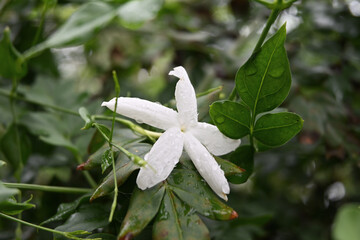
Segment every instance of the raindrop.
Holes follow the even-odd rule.
[[[275,78],[276,78],[280,77],[283,73],[284,72],[284,68],[281,66],[279,67],[273,68],[269,70],[269,75]]]
[[[215,118],[216,123],[220,124],[224,123],[225,119],[223,116],[219,116]]]

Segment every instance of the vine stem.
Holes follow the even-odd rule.
[[[64,187],[53,186],[41,185],[34,184],[16,183],[9,183],[3,182],[4,186],[11,188],[15,188],[31,190],[36,190],[48,192],[66,193],[73,194],[82,194],[91,192],[94,189],[86,188]]]

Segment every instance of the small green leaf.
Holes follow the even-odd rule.
[[[282,112],[280,113],[270,114],[266,114],[262,116],[257,120],[255,125],[253,134],[256,139],[263,144],[269,146],[273,147],[280,146],[284,144],[294,137],[295,135],[299,133],[303,125],[303,121],[301,117],[296,114],[287,112]]]
[[[250,133],[250,128],[249,130],[251,115],[249,108],[239,103],[228,101],[219,101],[214,103],[210,107],[210,115],[215,124],[223,134],[231,138],[236,139],[242,138]]]
[[[172,190],[166,189],[164,197],[162,203],[153,227],[153,239],[156,240],[190,239],[205,240],[210,239],[209,232],[207,228],[200,218],[193,212],[193,209],[188,206],[178,199],[171,191]]]
[[[40,224],[43,225],[52,222],[57,221],[61,221],[67,219],[70,215],[74,213],[81,203],[84,203],[89,201],[89,196],[85,196],[87,195],[83,196],[70,203],[64,203],[60,204],[55,215]]]
[[[135,236],[141,232],[148,224],[154,217],[158,211],[165,191],[165,187],[161,184],[159,184],[149,189],[142,191],[136,188],[131,198],[129,208],[125,217],[122,223],[120,233],[118,237],[120,239],[128,235]]]
[[[112,163],[112,153],[110,149],[107,149],[103,154],[101,160],[101,165],[102,173],[104,173],[104,172]]]
[[[250,108],[255,115],[264,112],[272,110],[281,104],[287,96],[291,85],[291,74],[284,44],[286,35],[286,29],[284,24],[276,34],[272,37],[262,46],[260,50],[253,55],[239,70],[236,75],[236,87],[240,97]]]
[[[177,196],[190,206],[197,210],[198,212],[207,217],[214,219],[223,220],[227,220],[235,218],[237,215],[235,211],[220,200],[218,198],[209,187],[205,182],[195,171],[184,169],[175,169],[172,173],[167,180],[170,189],[175,192]]]
[[[134,29],[141,27],[143,23],[152,19],[155,18],[163,3],[163,0],[134,0],[126,3],[119,7],[117,11],[118,16],[122,25],[127,28]]]
[[[32,199],[32,195],[28,200],[22,203],[18,203],[14,197],[9,198],[7,201],[0,202],[0,211],[6,214],[11,215],[15,215],[20,213],[24,211],[25,210],[37,207],[33,204],[29,203]]]
[[[0,76],[4,78],[12,79],[20,79],[26,74],[27,68],[22,55],[16,50],[12,44],[11,39],[11,34],[10,30],[7,26],[3,32],[3,36],[0,42]]]
[[[31,152],[31,143],[29,138],[25,130],[22,126],[13,124],[8,127],[6,132],[2,138],[0,142],[1,149],[6,159],[15,170],[19,169],[20,164],[25,164]],[[18,150],[20,145],[20,151]]]
[[[20,191],[18,189],[10,188],[5,187],[2,183],[1,181],[0,183],[0,202],[6,201],[8,199],[12,196],[19,193]]]
[[[242,183],[244,176],[244,172],[246,172],[246,170],[242,168],[231,162],[216,156],[215,155],[215,160],[217,161],[221,168],[224,172],[225,173],[225,177],[232,183]]]
[[[97,152],[97,151],[103,147],[106,142],[106,141],[102,134],[96,129],[91,139],[87,149],[88,153],[89,154],[93,154]]]
[[[246,182],[251,175],[253,171],[254,167],[254,150],[252,146],[248,145],[243,145],[236,149],[230,156],[230,161],[238,166],[242,169],[244,170],[241,174],[237,174],[237,175],[233,177],[229,177],[229,181],[233,183],[240,184]]]
[[[81,117],[85,122],[85,124],[83,128],[81,129],[84,130],[91,128],[92,126],[93,120],[92,122],[91,116],[88,111],[85,107],[81,107],[80,109],[79,107],[79,113]]]
[[[141,168],[132,161],[124,154],[120,153],[117,161],[115,166],[116,170],[117,185],[119,186],[123,184],[131,174],[135,170]],[[113,174],[111,171],[104,179],[92,195],[91,200],[92,201],[97,198],[106,195],[114,190],[114,181]],[[144,156],[150,149],[151,145],[143,143],[138,143],[133,145],[129,146],[128,150],[135,153],[140,156]]]
[[[332,236],[334,240],[355,240],[359,239],[360,233],[360,204],[356,203],[352,203],[354,204],[346,204],[341,207],[336,214],[332,230]]]

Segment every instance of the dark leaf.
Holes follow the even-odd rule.
[[[200,213],[205,216],[214,219],[223,220],[227,220],[235,218],[237,214],[233,209],[223,203],[213,192],[201,177],[195,172],[191,170],[183,169],[175,169],[172,173],[167,180],[170,188],[172,190],[187,204],[195,209]]]
[[[300,116],[296,114],[287,112],[283,112],[279,113],[262,115],[256,122],[253,133],[255,138],[260,142],[265,145],[273,147],[280,146],[284,144],[294,137],[301,130],[303,125],[303,121]]]
[[[251,115],[249,108],[239,103],[228,101],[219,101],[214,103],[210,107],[210,115],[213,120],[215,124],[223,134],[231,138],[236,139],[242,138],[250,133],[250,128],[249,130]]]
[[[267,41],[258,52],[257,52],[238,70],[236,77],[236,86],[240,97],[250,108],[255,115],[264,112],[272,110],[281,104],[287,96],[291,85],[291,74],[284,44],[286,35],[286,29],[284,24],[276,34]]]
[[[215,156],[215,160],[217,161],[221,168],[224,172],[227,179],[232,183],[242,183],[246,170],[229,161],[226,160]]]
[[[254,167],[254,150],[252,146],[248,145],[243,145],[236,149],[230,156],[230,161],[232,162],[244,170],[242,173],[237,175],[233,177],[229,177],[229,181],[233,183],[237,183],[238,184],[246,182],[247,180],[251,175],[253,171]]]
[[[29,203],[31,201],[32,197],[32,195],[28,200],[22,203],[18,203],[14,197],[12,197],[5,201],[1,202],[0,203],[0,211],[6,214],[11,215],[19,214],[25,210],[37,207],[33,204]]]
[[[119,239],[123,239],[128,235],[135,236],[141,232],[146,226],[154,217],[158,211],[164,194],[165,188],[161,183],[149,189],[142,191],[136,188],[131,198],[129,208],[123,222],[122,223],[120,233],[118,237]]]

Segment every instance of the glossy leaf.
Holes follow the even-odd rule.
[[[108,147],[109,146],[105,145],[104,146],[88,157],[87,161],[77,166],[77,170],[88,170],[101,166],[102,160],[102,158],[104,154],[108,149]]]
[[[7,200],[8,199],[12,196],[19,193],[19,190],[18,189],[10,188],[5,187],[0,181],[0,203]]]
[[[106,142],[106,140],[100,132],[96,129],[91,139],[87,149],[88,153],[89,154],[93,154],[97,152],[101,147],[103,147]]]
[[[131,174],[135,170],[141,168],[133,162],[135,161],[131,161],[128,157],[121,153],[119,153],[118,159],[116,163],[116,171],[117,185],[119,186],[123,184]],[[91,197],[91,201],[99,197],[106,195],[114,190],[114,183],[113,172],[110,172],[104,179],[95,191]],[[145,153],[149,152],[151,145],[143,143],[138,143],[130,146],[127,150],[141,157],[145,156]]]
[[[162,5],[164,1],[160,0],[134,0],[126,3],[117,9],[117,14],[120,20],[120,22],[123,26],[128,28],[135,29],[141,27],[143,23],[152,19],[156,16]]]
[[[23,77],[26,73],[27,69],[26,65],[22,56],[14,47],[11,41],[11,34],[10,30],[7,26],[3,32],[3,36],[0,42],[0,76],[4,78],[12,79],[19,79]]]
[[[170,189],[166,189],[164,197],[162,203],[153,227],[153,240],[173,240],[177,239],[186,240],[203,240],[210,239],[209,232],[206,226],[198,216],[194,213],[193,209],[186,205],[173,194]]]
[[[137,188],[135,189],[131,198],[129,207],[126,215],[122,223],[119,236],[117,237],[120,239],[128,239],[127,236],[135,236],[141,232],[154,217],[158,211],[165,191],[165,187],[161,184],[159,184],[149,189],[142,191]]]
[[[111,166],[113,160],[112,159],[112,154],[110,149],[106,149],[101,158],[101,166],[102,172],[103,174],[105,170],[110,166]]]
[[[251,175],[253,171],[254,167],[254,150],[252,146],[248,145],[243,145],[236,149],[230,156],[230,161],[238,166],[245,171],[241,172],[243,173],[237,175],[233,177],[233,176],[228,177],[228,178],[230,182],[238,184],[246,182]]]
[[[287,96],[291,85],[291,75],[286,52],[284,45],[286,34],[286,29],[284,24],[275,35],[265,42],[261,49],[252,56],[239,70],[236,75],[236,87],[240,97],[250,108],[255,115],[264,112],[272,110],[281,104]]]
[[[97,30],[103,27],[111,21],[115,16],[115,12],[111,6],[103,2],[98,1],[96,2],[90,2],[83,5],[69,18],[65,24],[61,27],[53,34],[49,37],[45,44],[48,48],[57,47],[61,47],[73,45],[78,45],[83,43],[92,37]]]
[[[15,170],[19,169],[20,164],[25,164],[31,152],[31,143],[28,137],[24,128],[18,125],[13,124],[8,127],[6,132],[2,138],[0,142],[1,149],[6,159]],[[20,152],[19,149],[19,145],[20,147]]]
[[[12,197],[5,201],[1,202],[0,203],[0,211],[4,213],[9,215],[13,215],[18,214],[28,209],[35,208],[35,205],[28,202],[30,202],[32,198],[32,195],[28,200],[22,203],[18,203],[14,197]]]
[[[271,114],[266,114],[262,116],[257,120],[255,125],[253,134],[256,139],[263,144],[271,147],[280,146],[284,144],[294,137],[298,133],[299,133],[302,128],[303,122],[302,118],[296,114],[287,112],[283,112],[279,113]]]
[[[170,189],[175,192],[177,196],[190,206],[203,215],[210,218],[214,219],[223,220],[227,220],[232,219],[237,217],[237,213],[231,208],[223,203],[213,192],[201,177],[195,172],[191,170],[183,169],[175,169],[172,173],[167,180]]]
[[[84,203],[89,201],[89,196],[83,196],[70,203],[64,203],[60,204],[55,215],[45,221],[41,223],[41,225],[49,223],[55,221],[61,221],[67,219],[70,215],[74,213],[81,203]]]
[[[251,114],[249,108],[239,103],[228,101],[219,101],[214,103],[210,107],[210,115],[212,119],[215,124],[223,134],[231,138],[236,139],[242,138],[250,133],[250,124]]]
[[[244,174],[245,170],[233,163],[227,160],[215,156],[215,159],[218,163],[223,171],[224,171],[225,175],[229,182],[233,183],[237,183],[241,182],[244,177]]]
[[[356,240],[359,238],[360,234],[360,227],[359,229],[360,221],[360,208],[358,203],[353,203],[355,204],[346,204],[341,207],[338,211],[335,218],[332,230],[332,236],[334,240]]]
[[[55,228],[56,230],[69,232],[78,231],[83,230],[81,231],[86,231],[90,232],[98,228],[105,227],[108,223],[108,216],[109,212],[108,211],[109,207],[107,204],[95,203],[81,205],[69,218],[68,218],[64,224],[59,226]],[[61,236],[55,235],[55,239],[65,239]]]

